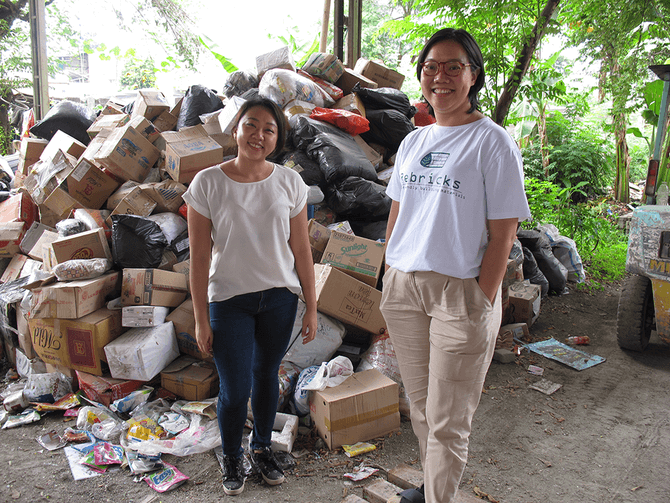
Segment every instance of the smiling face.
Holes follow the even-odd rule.
[[[444,65],[440,65],[440,69],[436,75],[428,76],[422,71],[420,81],[423,95],[433,108],[438,125],[445,126],[452,126],[466,124],[482,116],[478,114],[468,114],[471,105],[468,96],[470,89],[476,80],[478,70],[472,71],[470,66],[466,66],[458,77],[450,77],[443,72]],[[424,62],[452,62],[457,61],[463,64],[469,64],[468,56],[462,45],[453,40],[445,40],[434,44],[430,49]]]
[[[240,120],[236,128],[233,132],[233,136],[238,146],[238,157],[245,157],[251,160],[257,161],[264,160],[274,151],[277,144],[278,136],[278,126],[275,117],[269,110],[262,106],[255,106],[246,111],[246,112]]]

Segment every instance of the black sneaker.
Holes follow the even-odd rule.
[[[223,486],[224,492],[228,495],[238,495],[244,490],[243,458],[241,457],[234,457],[230,455],[225,455],[223,459]]]
[[[423,484],[418,488],[414,488],[405,490],[400,493],[401,498],[399,503],[425,503],[424,488]]]
[[[261,449],[254,449],[251,456],[254,463],[258,468],[265,482],[272,486],[281,484],[285,479],[283,471],[278,464],[276,460],[273,452],[270,447],[265,447]]]

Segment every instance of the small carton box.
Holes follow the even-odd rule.
[[[324,53],[313,53],[307,60],[302,67],[302,69],[311,75],[321,78],[331,83],[335,83],[341,76],[344,72],[344,66],[336,55]]]
[[[103,129],[112,129],[123,126],[130,120],[130,116],[124,113],[125,114],[100,114],[87,130],[89,137],[93,138],[99,134]]]
[[[20,302],[16,302],[16,313],[17,327],[19,347],[29,359],[34,359],[37,355],[33,348],[31,334],[27,317],[25,312],[21,307]]]
[[[206,362],[187,356],[181,356],[175,360],[161,372],[161,386],[179,397],[183,398],[190,401],[201,401],[216,396],[219,388],[219,378],[215,367],[210,363]]]
[[[18,279],[20,277],[21,271],[25,264],[28,259],[29,258],[25,255],[19,253],[14,255],[0,278],[0,283],[4,283]]]
[[[369,369],[352,375],[338,386],[327,388],[322,391],[315,391],[310,400],[310,414],[319,434],[331,450],[343,445],[369,440],[398,430],[400,426],[398,384],[375,369]]]
[[[509,286],[509,301],[510,323],[526,323],[530,328],[540,314],[541,296],[541,289],[540,285],[532,284],[528,280],[514,283]]]
[[[54,229],[34,221],[21,242],[21,250],[32,259],[40,261],[44,261],[45,253],[45,247],[51,243],[59,239],[59,234]]]
[[[173,324],[168,322],[155,327],[139,328],[132,328],[119,337],[108,344],[104,348],[112,377],[118,379],[149,381],[157,375],[170,363],[179,356],[178,348]]]
[[[127,306],[122,308],[122,327],[150,327],[159,325],[164,323],[169,311],[169,308],[161,306]]]
[[[111,229],[112,225],[112,221],[111,216],[119,214],[124,216],[128,214],[143,217],[149,216],[153,211],[157,205],[155,201],[143,192],[144,191],[138,186],[132,189],[118,204],[106,220],[106,222]]]
[[[331,230],[317,222],[316,220],[312,219],[309,222],[308,233],[312,254],[313,262],[318,263],[321,261],[323,254],[331,234]]]
[[[354,135],[354,139],[373,166],[375,170],[379,170],[382,166],[383,160],[383,156],[369,145],[362,139],[360,135]]]
[[[134,104],[133,109],[132,118],[140,116],[145,118],[152,122],[164,112],[169,111],[170,107],[164,94],[160,90],[142,89],[138,91],[138,95]]]
[[[401,89],[405,78],[405,76],[379,63],[362,58],[359,58],[354,67],[354,71],[376,82],[379,87],[388,87],[397,89]]]
[[[513,340],[516,339],[523,340],[524,337],[529,335],[528,325],[525,323],[514,323],[512,324],[507,324],[500,327],[496,342],[495,349],[505,349],[512,350],[517,343]]]
[[[375,288],[381,271],[384,256],[385,244],[368,239],[336,231],[332,231],[321,260],[321,264],[328,264],[341,270],[347,274]]]
[[[162,180],[164,181],[141,184],[140,187],[145,194],[156,202],[155,212],[171,212],[176,213],[184,202],[182,196],[188,188],[183,184],[173,180]]]
[[[195,332],[195,320],[192,300],[189,298],[179,306],[166,317],[166,321],[171,321],[174,325],[179,349],[181,353],[195,357],[199,359],[205,359],[198,347]]]
[[[80,389],[84,392],[89,399],[109,407],[113,401],[123,398],[144,385],[144,382],[136,380],[124,380],[111,378],[108,374],[101,376],[95,376],[91,374],[79,371],[76,371]]]
[[[34,221],[39,220],[39,212],[37,207],[29,195],[26,192],[22,191],[17,194],[0,203],[0,257],[11,257],[20,252],[20,244],[27,230],[32,225]]]
[[[188,259],[177,263],[172,266],[172,271],[183,274],[186,276],[187,287],[190,289],[189,277],[190,275],[190,259]]]
[[[343,91],[344,95],[350,94],[355,84],[360,83],[360,87],[374,89],[378,88],[378,84],[372,80],[346,67],[342,75],[335,84],[338,87]]]
[[[69,260],[80,259],[102,258],[112,260],[112,255],[106,238],[104,229],[99,228],[69,236],[63,237],[56,240],[51,243],[51,248],[53,251],[52,257],[55,261],[55,265]]]
[[[339,270],[329,265],[315,264],[317,307],[319,311],[347,324],[360,328],[374,334],[382,333],[387,328],[379,308],[381,300],[381,292],[373,287],[361,282]]]
[[[160,151],[148,140],[132,127],[118,128],[111,133],[93,156],[93,160],[101,164],[114,175],[124,180],[144,181],[149,172],[160,156]]]
[[[146,118],[142,116],[135,116],[126,124],[131,127],[132,127],[139,133],[149,141],[153,144],[160,136],[160,130],[150,121]]]
[[[28,169],[39,160],[42,153],[48,144],[48,140],[33,138],[23,137],[21,141],[19,153],[19,164],[17,169],[17,173],[28,174]]]
[[[120,272],[111,272],[97,278],[56,283],[46,286],[39,286],[33,289],[29,314],[30,318],[47,318],[76,319],[87,315],[101,308],[105,305],[107,295],[118,295],[120,284]]]
[[[121,324],[121,313],[103,308],[81,318],[68,320],[55,318],[35,319],[29,319],[28,324],[34,350],[45,363],[58,365],[100,376],[105,370],[106,357],[103,350],[104,346],[118,337],[123,331]]]
[[[154,127],[159,133],[165,131],[170,131],[174,130],[176,126],[179,118],[168,111],[163,111],[153,122]]]
[[[277,68],[290,70],[294,72],[296,71],[296,66],[294,62],[293,56],[288,46],[282,46],[282,47],[271,52],[260,55],[256,57],[256,66],[258,78],[260,80],[266,71]]]
[[[76,159],[80,157],[86,149],[85,145],[61,130],[58,130],[51,139],[40,156],[40,160],[48,162],[48,161],[52,160],[59,150],[75,158]]]
[[[167,149],[167,144],[203,138],[208,136],[204,125],[200,124],[199,125],[182,128],[180,131],[169,131],[161,132],[160,136],[154,143],[156,147],[163,151]]]
[[[125,181],[122,185],[109,196],[106,202],[106,209],[112,210],[127,196],[140,184],[131,180],[128,181]]]
[[[128,268],[123,270],[121,305],[125,306],[136,305],[172,307],[179,306],[185,299],[188,292],[185,275],[176,272],[157,269],[142,269]]]
[[[33,201],[37,204],[42,204],[47,197],[72,171],[76,162],[75,158],[66,154],[59,150],[47,161],[42,160],[34,165],[27,176],[23,181],[24,187],[30,194]]]
[[[68,194],[85,208],[94,209],[100,209],[108,198],[119,186],[118,182],[93,162],[82,158],[77,164],[72,172],[64,179],[56,190],[60,190]]]
[[[181,142],[168,143],[166,149],[166,169],[169,176],[174,180],[183,183],[189,183],[199,171],[205,168],[221,163],[223,160],[223,147],[209,137],[203,137],[195,139]]]

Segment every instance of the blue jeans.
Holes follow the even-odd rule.
[[[247,402],[251,392],[251,405],[254,418],[252,449],[270,447],[279,394],[278,370],[289,343],[297,311],[297,296],[285,288],[274,288],[268,290],[240,295],[224,301],[210,303],[210,321],[213,332],[213,356],[218,371],[220,383],[217,411],[224,455],[240,456],[243,452],[241,444],[247,412]]]

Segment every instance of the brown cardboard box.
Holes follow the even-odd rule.
[[[360,83],[360,87],[374,89],[378,88],[378,84],[372,80],[352,70],[345,68],[342,75],[335,84],[338,87],[343,91],[344,95],[350,94],[355,84]]]
[[[106,207],[108,210],[112,210],[127,196],[136,188],[141,184],[130,180],[125,182],[109,196],[106,202]]]
[[[143,193],[152,199],[157,203],[155,210],[156,213],[163,212],[171,212],[176,213],[184,202],[182,196],[186,192],[187,188],[185,185],[173,180],[162,180],[164,181],[143,184],[139,185]]]
[[[46,252],[45,247],[57,240],[60,236],[54,229],[34,221],[21,242],[21,250],[32,259],[40,261],[44,261],[44,257]]]
[[[160,136],[160,130],[150,121],[146,118],[142,116],[135,116],[126,124],[131,127],[132,127],[139,133],[149,141],[153,144]],[[163,112],[166,113],[170,112]]]
[[[111,216],[119,214],[124,215],[129,214],[144,217],[149,216],[157,206],[157,203],[151,198],[143,192],[139,185],[132,189],[129,194],[124,197],[114,209],[106,221],[110,228],[112,227],[112,221]]]
[[[154,125],[158,132],[168,131],[172,131],[176,126],[179,118],[168,111],[164,111],[153,121]]]
[[[199,125],[183,128],[179,131],[169,131],[161,132],[160,136],[154,143],[155,146],[161,150],[166,150],[167,144],[203,138],[207,137],[207,132],[203,124],[199,124]]]
[[[190,273],[190,259],[177,263],[172,266],[172,271],[182,274],[186,275],[187,286],[190,292],[190,285],[189,281]]]
[[[213,139],[206,137],[190,140],[180,142],[168,143],[166,149],[166,171],[172,179],[182,183],[186,183],[192,181],[197,172],[208,167],[221,163],[223,160],[223,148]]]
[[[130,119],[130,115],[124,114],[100,114],[87,130],[89,137],[93,138],[99,134],[104,129],[113,129],[127,124]]]
[[[41,161],[33,166],[30,172],[23,181],[24,187],[30,194],[33,201],[39,205],[48,197],[73,170],[76,163],[77,162],[75,158],[59,150],[53,157],[47,161]]]
[[[30,167],[38,161],[41,155],[48,144],[48,140],[24,137],[22,138],[19,153],[19,164],[16,172],[27,175]]]
[[[55,264],[59,264],[68,260],[79,259],[106,258],[112,261],[112,255],[105,234],[104,229],[99,228],[69,236],[63,237],[51,243]]]
[[[355,373],[338,386],[327,388],[322,391],[315,391],[310,401],[310,414],[319,434],[331,450],[340,446],[368,440],[385,435],[400,428],[398,384],[375,369],[371,369]]]
[[[313,53],[307,60],[301,69],[312,75],[321,78],[331,83],[335,83],[341,76],[344,72],[344,66],[336,55],[325,53]]]
[[[20,305],[22,303],[18,302],[15,304],[16,308],[17,329],[19,345],[28,359],[34,359],[37,355],[32,346],[32,339],[26,314]]]
[[[132,127],[118,128],[111,133],[93,156],[93,160],[101,164],[114,175],[125,180],[144,181],[149,172],[160,156],[160,151],[148,140]]]
[[[540,314],[541,296],[541,289],[540,285],[532,284],[528,281],[512,283],[509,288],[510,323],[526,323],[529,329]]]
[[[38,208],[26,192],[21,192],[0,203],[0,257],[11,257],[20,251],[20,243],[25,233],[35,220],[39,220]]]
[[[187,356],[183,356],[171,362],[161,373],[161,386],[179,397],[183,398],[190,401],[201,401],[216,396],[219,388],[219,378],[215,367],[210,363],[206,362]]]
[[[192,300],[190,298],[185,301],[166,317],[166,322],[172,321],[174,326],[180,353],[194,357],[201,360],[212,361],[212,357],[203,355],[198,348],[195,332],[195,323]]]
[[[363,58],[359,58],[354,67],[354,71],[376,82],[379,87],[388,87],[397,89],[401,89],[405,76],[379,63],[367,60]]]
[[[312,218],[309,222],[308,233],[312,255],[313,261],[315,263],[319,263],[323,257],[323,253],[330,237],[331,231],[326,227],[322,225]]]
[[[512,350],[517,343],[514,340],[514,338],[523,340],[524,337],[529,335],[528,325],[525,323],[515,323],[513,324],[507,324],[500,327],[496,342],[496,349],[505,349]]]
[[[366,117],[365,107],[362,101],[356,93],[349,93],[344,96],[333,105],[333,108],[346,110],[360,115]]]
[[[85,159],[81,159],[70,173],[66,176],[57,189],[68,194],[85,208],[94,209],[98,209],[102,207],[107,199],[116,189],[120,184],[92,161]]]
[[[283,47],[256,57],[256,66],[258,78],[260,80],[265,72],[271,69],[286,69],[295,72],[296,68],[292,54],[288,46],[283,46]]]
[[[84,372],[76,371],[80,389],[83,390],[87,397],[92,400],[108,406],[114,401],[123,398],[140,387],[145,384],[143,381],[114,379],[107,374],[103,376],[96,376]]]
[[[47,162],[54,158],[59,150],[77,159],[81,156],[86,149],[85,145],[61,130],[58,130],[51,139],[40,156],[40,159]]]
[[[5,283],[19,278],[22,269],[28,258],[27,256],[19,253],[14,255],[0,278],[0,283]]]
[[[341,270],[347,274],[371,286],[376,287],[384,258],[385,244],[368,239],[340,232],[332,231],[321,260],[321,264],[328,264]]]
[[[32,319],[28,322],[34,350],[45,363],[59,365],[97,375],[102,375],[105,370],[106,357],[104,351],[104,346],[119,336],[123,331],[121,324],[121,311],[113,311],[103,308],[79,319],[68,320],[55,318],[37,319]]]
[[[375,334],[383,333],[386,328],[385,322],[379,309],[381,298],[381,292],[373,287],[361,282],[339,270],[328,265],[315,264],[317,308],[320,312],[331,316],[343,322]]]
[[[185,275],[171,271],[156,269],[131,269],[123,269],[121,305],[125,306],[134,305],[150,305],[170,307],[176,307],[184,301],[188,292]]]
[[[109,99],[99,114],[104,115],[124,114],[125,112],[123,111],[124,105],[123,105],[112,100]]]
[[[121,276],[119,272],[111,272],[97,278],[56,283],[46,286],[42,286],[32,289],[32,295],[29,317],[34,318],[47,318],[76,319],[87,315],[103,307],[106,301],[106,296],[111,294],[118,295]]]
[[[170,107],[163,93],[158,90],[146,89],[138,90],[138,95],[134,104],[132,116],[134,118],[138,116],[145,117],[150,121],[154,121],[158,117],[164,112],[170,110]]]
[[[369,145],[358,135],[354,135],[354,139],[361,149],[373,166],[375,170],[379,170],[382,166],[383,160],[383,156]]]

